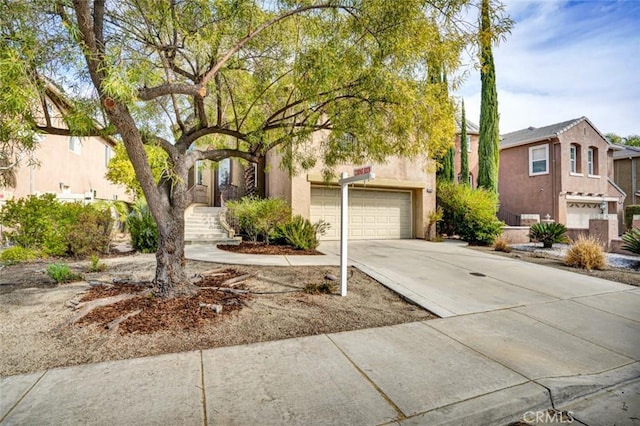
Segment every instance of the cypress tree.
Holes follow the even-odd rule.
[[[499,130],[498,105],[495,70],[492,51],[492,43],[491,26],[489,12],[490,5],[488,0],[482,0],[481,14],[480,49],[481,77],[481,106],[479,140],[479,158],[478,187],[482,187],[497,194],[498,186],[499,148]]]
[[[466,116],[465,111],[464,100],[462,100],[461,116],[461,120],[460,147],[461,151],[460,162],[460,179],[461,183],[465,184],[469,184],[469,169],[468,154],[467,145],[466,141],[468,136],[467,135]]]

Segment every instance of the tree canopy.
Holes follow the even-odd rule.
[[[625,145],[636,146],[640,146],[640,135],[633,134],[626,137],[623,137],[615,133],[607,133],[605,136],[611,143]]]
[[[320,158],[329,169],[342,162],[383,161],[388,155],[439,157],[449,148],[455,130],[453,101],[441,97],[442,89],[426,81],[431,60],[444,72],[456,70],[462,49],[477,42],[477,25],[464,21],[472,0],[314,0],[92,0],[0,0],[0,150],[6,158],[21,149],[33,148],[38,133],[112,137],[123,144],[159,229],[156,282],[165,295],[173,284],[186,281],[180,263],[183,252],[183,218],[188,170],[200,159],[218,160],[233,157],[256,163],[271,149],[282,150],[284,167],[310,167]],[[144,146],[155,145],[166,151],[168,171],[156,182]],[[317,130],[329,130],[327,140],[310,153],[296,148]]]

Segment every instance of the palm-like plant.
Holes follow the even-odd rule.
[[[562,223],[551,222],[553,223],[536,223],[531,226],[529,236],[534,242],[542,242],[544,248],[552,248],[554,243],[565,243],[569,241],[566,235],[567,229]]]
[[[624,242],[623,248],[636,254],[640,254],[640,228],[633,228],[626,232],[622,237],[622,239]]]

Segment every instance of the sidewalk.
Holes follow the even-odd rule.
[[[333,334],[50,370],[42,373],[0,378],[0,424],[68,425],[171,424],[199,425],[316,424],[498,425],[518,421],[542,424],[554,419],[545,410],[552,407],[569,411],[570,419],[590,425],[636,424],[640,411],[640,289],[581,276],[536,265],[519,268],[522,262],[500,263],[459,246],[419,244],[407,242],[353,244],[351,262],[374,271],[382,279],[389,279],[389,264],[396,264],[394,285],[406,286],[429,303],[438,302],[451,316],[437,320]],[[252,257],[189,245],[188,258],[229,263],[251,263]],[[309,264],[339,261],[333,256],[269,257],[276,264]],[[469,271],[481,271],[487,280],[469,280]],[[482,296],[473,306],[470,301]]]

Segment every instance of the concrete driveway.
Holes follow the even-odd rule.
[[[414,302],[444,318],[452,316],[475,313],[576,298],[630,291],[639,296],[638,288],[609,281],[472,250],[463,243],[452,242],[434,243],[417,240],[390,240],[386,241],[350,241],[348,256],[352,264]],[[339,254],[339,246],[337,242],[324,242],[319,250],[333,256]],[[617,298],[613,294],[608,298],[613,303],[628,304],[627,295],[619,294]],[[638,308],[633,302],[631,308]]]

